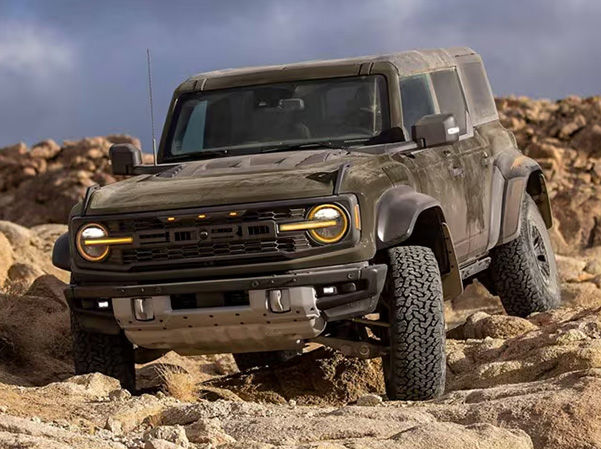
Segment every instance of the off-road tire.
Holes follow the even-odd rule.
[[[442,282],[438,264],[434,254],[429,248],[414,246],[408,246],[388,249],[388,270],[386,286],[382,296],[383,304],[390,326],[386,341],[390,347],[390,352],[382,358],[387,396],[391,400],[429,400],[444,393],[446,369],[445,340],[445,329]]]
[[[269,366],[271,367],[279,365],[300,354],[299,351],[293,350],[282,350],[278,351],[272,351],[232,354],[240,371],[245,371],[254,368]]]
[[[122,387],[133,393],[135,392],[135,373],[134,350],[133,345],[128,341],[123,333],[116,335],[111,335],[89,332],[83,330],[75,314],[71,311],[71,322],[73,345],[73,354],[75,374],[85,374],[99,372],[119,380]]]
[[[544,312],[558,307],[560,303],[560,287],[554,255],[545,223],[533,199],[526,193],[522,206],[520,233],[517,238],[494,249],[491,253],[491,260],[490,273],[494,287],[501,300],[507,314],[514,316],[525,317],[535,312]]]

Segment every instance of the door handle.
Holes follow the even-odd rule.
[[[444,151],[443,149],[443,155],[448,157],[452,155],[452,152],[449,150],[445,149]]]

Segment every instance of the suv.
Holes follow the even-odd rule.
[[[469,48],[448,48],[357,58],[209,72],[190,77],[174,91],[154,166],[142,165],[140,150],[130,145],[113,145],[110,154],[114,174],[133,176],[105,187],[92,186],[71,212],[68,232],[55,243],[54,264],[73,273],[66,295],[71,310],[76,373],[99,371],[118,378],[125,388],[135,389],[134,363],[149,361],[172,349],[184,355],[232,352],[241,369],[278,363],[300,352],[311,341],[338,349],[346,355],[367,358],[382,357],[387,397],[396,400],[426,400],[443,393],[446,372],[443,303],[460,295],[465,285],[477,278],[501,299],[508,314],[523,316],[557,307],[560,297],[556,266],[547,230],[553,225],[550,203],[541,167],[518,150],[514,136],[501,125],[481,58]]]

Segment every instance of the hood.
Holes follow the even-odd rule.
[[[332,195],[339,168],[347,162],[354,166],[379,157],[363,153],[340,150],[323,150],[309,151],[305,150],[222,158],[184,163],[155,175],[144,175],[135,177],[103,187],[93,194],[86,212],[97,215],[129,212],[171,210],[187,208],[313,197]]]

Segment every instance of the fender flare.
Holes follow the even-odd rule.
[[[504,244],[516,238],[520,233],[522,204],[525,192],[529,194],[535,202],[543,218],[547,229],[551,228],[553,224],[552,211],[545,178],[540,165],[534,160],[515,150],[501,154],[495,165],[499,169],[505,180],[503,192],[502,212],[500,218],[500,232],[498,244]]]
[[[445,220],[444,213],[438,200],[430,196],[416,191],[410,186],[398,186],[388,190],[381,196],[376,205],[376,244],[379,251],[402,244],[424,246],[431,248],[434,252],[441,272],[445,299],[451,299],[463,293],[463,285],[451,235]]]
[[[60,236],[56,241],[53,247],[52,258],[52,262],[54,266],[63,270],[71,271],[71,264],[70,243],[69,234],[65,233]]]

